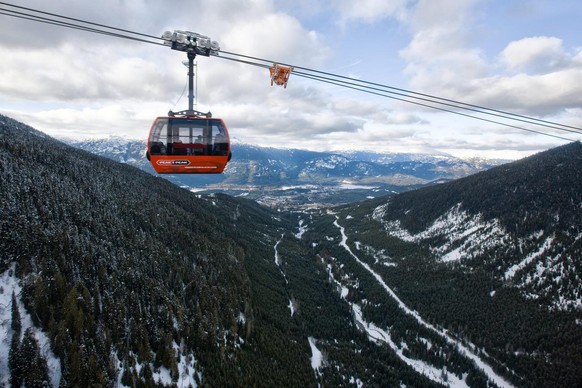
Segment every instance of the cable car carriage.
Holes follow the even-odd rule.
[[[146,155],[155,171],[159,174],[171,174],[222,173],[231,156],[230,144],[228,130],[222,119],[213,117],[209,114],[177,116],[170,115],[156,118],[150,130]]]
[[[188,69],[188,109],[178,112],[169,111],[168,116],[157,117],[151,127],[148,139],[146,155],[155,171],[159,174],[214,174],[222,173],[231,157],[230,143],[228,129],[221,118],[213,118],[210,112],[205,113],[194,110],[194,60],[197,54],[205,56],[218,55],[219,48],[218,43],[205,36],[193,32],[177,30],[173,32],[167,31],[162,35],[163,43],[174,50],[186,52],[188,59],[187,63]]]

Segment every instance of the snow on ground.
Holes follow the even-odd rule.
[[[12,314],[12,293],[16,294],[22,324],[21,339],[27,329],[32,326],[35,337],[39,344],[40,352],[47,361],[51,386],[56,388],[60,385],[61,374],[60,360],[55,356],[50,348],[49,338],[44,333],[33,325],[31,317],[26,311],[21,299],[21,289],[18,279],[14,276],[15,264],[13,264],[9,270],[0,275],[0,387],[9,386],[10,375],[8,367],[8,356],[13,333],[11,328]],[[180,358],[178,365],[179,375],[178,386],[196,386],[195,374],[201,379],[201,373],[196,370],[197,361],[194,356],[179,352]],[[163,367],[156,370],[150,365],[153,372],[153,377],[156,382],[166,386],[171,386],[175,384],[171,378],[170,371]],[[118,386],[122,387],[121,380],[124,369],[117,362],[118,372]],[[138,373],[143,367],[143,363],[135,366]],[[174,348],[177,353],[179,346],[174,342]],[[113,352],[114,359],[120,359]]]
[[[376,187],[378,186],[373,186],[359,185],[347,182],[344,182],[339,185],[339,188],[346,190],[354,190],[361,189],[370,190],[378,188]]]
[[[563,278],[570,279],[568,273],[576,273],[576,267],[572,262],[572,258],[564,257],[558,252],[550,256],[549,251],[556,252],[560,245],[553,236],[547,238],[541,243],[544,233],[541,229],[527,237],[516,240],[502,227],[498,219],[484,220],[480,214],[471,215],[461,209],[462,204],[458,203],[433,222],[426,230],[413,234],[402,227],[399,220],[385,220],[387,204],[376,207],[372,213],[372,218],[381,223],[387,234],[408,242],[421,243],[438,236],[439,245],[428,247],[436,259],[442,262],[456,262],[473,259],[487,252],[495,252],[499,248],[515,246],[521,248],[537,244],[537,251],[511,258],[512,262],[500,269],[500,280],[511,281],[521,291],[523,296],[530,299],[537,299],[541,297],[551,298],[551,308],[559,310],[576,310],[582,308],[582,287],[579,287],[579,278],[569,282],[563,282]],[[582,232],[574,240],[582,239]],[[505,263],[508,258],[502,258]],[[356,245],[359,251],[361,246]]]
[[[283,238],[283,233],[280,238],[276,243],[274,246],[274,250],[275,254],[274,259],[275,259],[275,263],[279,268],[281,264],[281,262],[280,256],[278,250],[278,246],[281,242]]]
[[[326,268],[329,277],[329,281],[330,281],[336,284],[336,289],[337,289],[341,299],[346,299],[349,293],[349,289],[346,287],[340,282],[336,280],[333,274],[331,264],[328,264]]]
[[[304,220],[302,219],[299,220],[298,233],[294,234],[297,239],[301,239],[303,235],[308,229],[306,224],[304,224]]]
[[[404,350],[407,346],[397,346],[393,341],[389,332],[380,328],[373,323],[366,322],[363,318],[360,305],[352,304],[352,310],[354,318],[358,327],[363,329],[367,334],[369,338],[376,342],[381,342],[387,344],[399,357],[403,361],[417,372],[427,377],[433,381],[451,387],[466,387],[468,386],[464,380],[459,379],[456,375],[437,368],[423,361],[410,358],[404,355]]]
[[[552,245],[554,238],[553,236],[547,238],[537,251],[532,253],[524,258],[521,262],[511,267],[505,272],[504,277],[507,281],[513,278],[517,272],[523,269],[527,266],[537,258],[544,254]]]
[[[274,259],[275,263],[279,269],[286,283],[288,283],[288,280],[285,273],[281,267],[282,261],[278,251],[278,246],[282,241],[284,237],[284,234],[281,234],[281,236],[274,246]]]
[[[8,358],[10,346],[13,334],[11,327],[12,317],[12,294],[15,293],[22,324],[21,333],[21,341],[25,332],[28,328],[32,327],[35,337],[39,344],[40,352],[47,361],[50,379],[50,383],[52,387],[58,387],[61,379],[61,374],[60,361],[53,353],[51,349],[48,337],[39,329],[33,326],[32,320],[30,315],[26,310],[21,300],[21,287],[18,280],[15,275],[15,263],[13,263],[9,269],[0,275],[0,386],[9,386],[10,374],[8,366]]]
[[[309,344],[311,348],[312,353],[311,360],[311,365],[315,372],[319,374],[319,369],[321,368],[323,363],[323,359],[321,351],[316,347],[316,340],[312,337],[308,337]]]
[[[284,191],[302,189],[306,190],[310,189],[314,189],[319,188],[315,185],[295,185],[293,186],[283,186],[279,187],[279,190]]]
[[[149,366],[152,371],[152,377],[155,382],[162,386],[175,386],[176,384],[181,387],[197,387],[196,378],[200,381],[202,380],[202,373],[197,368],[197,361],[193,354],[184,354],[180,349],[176,342],[174,342],[173,347],[176,354],[180,354],[178,365],[179,376],[176,383],[172,379],[170,370],[164,367],[154,368],[153,364],[149,362]],[[126,387],[121,381],[123,375],[125,371],[124,366],[119,362],[117,362],[117,387]],[[146,364],[142,363],[136,363],[132,369],[134,368],[138,375],[139,375]],[[112,350],[112,359],[118,360],[120,359],[116,351]],[[129,352],[136,361],[138,359],[137,355],[132,352]]]
[[[386,266],[393,266],[394,268],[398,264],[392,261],[394,260],[388,255],[386,253],[385,249],[377,250],[373,247],[368,245],[363,244],[359,241],[355,241],[354,243],[357,250],[362,250],[366,254],[372,256],[375,260],[375,264],[379,263],[379,262]]]
[[[511,387],[512,385],[501,376],[499,375],[475,353],[470,349],[459,341],[452,337],[445,331],[434,326],[425,321],[417,312],[409,308],[384,281],[381,276],[374,271],[369,265],[362,261],[355,255],[347,244],[348,237],[345,233],[345,228],[340,225],[336,217],[334,224],[340,231],[342,238],[340,244],[354,259],[358,263],[367,270],[386,291],[397,303],[401,310],[414,318],[418,323],[439,335],[448,343],[455,346],[459,353],[470,359],[484,372],[487,377],[500,387]],[[473,344],[471,348],[475,348]]]
[[[388,234],[408,242],[420,242],[437,236],[446,238],[441,246],[431,247],[431,251],[444,262],[458,261],[465,257],[477,254],[491,248],[504,244],[506,233],[499,225],[499,221],[495,219],[487,221],[483,220],[481,215],[471,215],[461,209],[460,202],[432,223],[427,229],[416,234],[412,234],[407,230],[402,228],[399,220],[386,221],[384,218],[387,204],[379,206],[373,211],[372,217],[383,225]]]

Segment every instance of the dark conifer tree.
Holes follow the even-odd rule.
[[[21,387],[23,380],[25,374],[21,364],[20,347],[20,343],[19,336],[13,335],[9,352],[8,364],[10,372],[10,385],[13,387]]]
[[[20,337],[22,324],[16,296],[13,290],[12,297],[12,316],[11,327],[14,333],[18,337]]]
[[[12,314],[11,327],[13,331],[12,335],[11,346],[9,352],[9,369],[11,373],[10,383],[12,387],[18,387],[22,384],[24,376],[24,372],[21,361],[20,341],[21,329],[22,324],[17,301],[14,291],[12,294]]]
[[[28,328],[24,334],[20,349],[20,360],[24,373],[24,377],[23,381],[27,387],[44,387],[49,385],[49,378],[47,362],[40,352],[39,345],[32,328]]]

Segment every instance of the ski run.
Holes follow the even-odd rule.
[[[340,246],[344,248],[356,262],[366,269],[396,302],[401,310],[412,317],[421,325],[437,334],[441,337],[448,343],[454,345],[461,354],[470,359],[483,371],[490,380],[500,387],[513,387],[508,381],[496,373],[491,366],[486,363],[476,354],[470,349],[444,331],[428,323],[415,311],[409,308],[384,281],[378,273],[374,272],[372,268],[353,253],[347,242],[348,238],[345,232],[345,228],[338,224],[337,215],[333,225],[340,230],[341,238]],[[403,361],[428,377],[432,380],[443,384],[443,382],[430,365],[403,356],[391,340],[388,332],[379,328],[373,324],[366,323],[362,318],[361,313],[357,314],[360,310],[358,305],[352,306],[356,314],[356,318],[359,322],[366,330],[370,338],[384,342],[393,348]],[[458,380],[453,383],[453,386],[466,386],[463,380]],[[449,385],[453,382],[449,380]]]

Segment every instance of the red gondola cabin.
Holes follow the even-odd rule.
[[[222,173],[231,156],[229,136],[227,128],[222,119],[192,116],[173,117],[158,117],[154,122],[151,128],[148,143],[147,156],[156,172],[160,174],[177,174]]]

